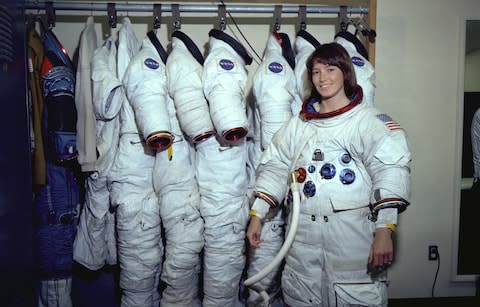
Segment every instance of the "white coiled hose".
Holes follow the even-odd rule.
[[[244,285],[253,289],[258,292],[263,299],[266,306],[270,306],[268,293],[266,291],[262,286],[256,283],[265,277],[277,266],[278,266],[288,251],[294,240],[298,226],[299,217],[300,209],[300,194],[295,172],[292,172],[291,177],[291,181],[290,188],[292,193],[293,199],[293,204],[291,220],[291,224],[285,240],[282,246],[277,254],[272,261],[264,268],[253,276],[244,281]]]

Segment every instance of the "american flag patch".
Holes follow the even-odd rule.
[[[401,130],[402,128],[399,123],[398,123],[392,119],[389,115],[385,114],[379,114],[375,116],[386,124],[385,125],[392,131],[397,130]]]

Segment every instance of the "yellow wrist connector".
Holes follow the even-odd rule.
[[[257,215],[257,214],[256,210],[252,209],[249,211],[249,216],[252,217],[258,216]]]
[[[396,224],[386,224],[386,227],[392,231],[392,232],[396,232],[397,227]]]

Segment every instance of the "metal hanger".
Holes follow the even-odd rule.
[[[218,5],[218,14],[220,22],[219,23],[219,30],[224,31],[226,28],[226,6],[224,5]]]
[[[107,12],[108,20],[110,28],[116,28],[117,24],[117,12],[115,7],[115,3],[108,3],[107,6]]]
[[[47,18],[47,24],[49,29],[52,29],[54,26],[55,28],[56,18],[55,9],[53,6],[53,2],[51,1],[45,3],[45,11]]]
[[[159,29],[161,25],[161,12],[162,14],[161,4],[153,4],[153,29]]]
[[[298,19],[298,26],[299,30],[306,30],[307,26],[306,7],[305,5],[301,5],[299,6]]]
[[[280,30],[281,26],[281,22],[282,6],[280,5],[275,5],[274,10],[274,15],[273,20],[274,18],[273,30],[276,32]]]
[[[174,31],[182,29],[181,28],[181,22],[179,6],[178,4],[173,4],[171,5],[172,11],[172,19]]]

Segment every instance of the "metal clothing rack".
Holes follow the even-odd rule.
[[[276,5],[272,4],[268,5],[263,4],[258,6],[256,3],[240,4],[236,3],[218,4],[164,4],[159,1],[131,2],[110,2],[106,1],[101,3],[73,1],[49,1],[27,0],[16,6],[25,10],[44,10],[47,16],[48,25],[55,25],[55,11],[103,11],[107,12],[109,21],[112,27],[115,27],[118,11],[128,12],[153,12],[154,16],[154,27],[159,27],[161,14],[169,11],[174,19],[179,19],[179,12],[192,13],[218,13],[223,24],[226,19],[226,13],[272,13],[276,15],[275,20],[280,20],[279,15],[283,13],[288,14],[298,14],[301,28],[306,24],[306,15],[325,14],[338,14],[340,26],[344,27],[350,21],[346,14],[353,15],[365,15],[367,20],[361,26],[369,30],[375,28],[376,24],[376,6],[377,0],[366,0],[367,6],[356,6],[350,1],[348,6],[344,5],[330,5],[312,4],[304,5],[303,3],[295,4]],[[375,55],[375,44],[367,39],[366,44],[372,65],[374,65]],[[369,31],[371,34],[375,31]]]
[[[25,9],[34,9],[41,10],[46,9],[50,6],[57,10],[84,11],[107,11],[109,5],[114,4],[115,11],[141,12],[153,12],[154,3],[149,4],[136,2],[132,3],[117,3],[113,2],[109,3],[77,2],[59,2],[55,1],[47,2],[28,1],[23,4]],[[275,9],[275,5],[263,5],[227,4],[225,7],[226,11],[232,13],[274,13]],[[217,13],[219,5],[205,4],[186,4],[184,5],[178,5],[180,12],[211,13]],[[305,5],[306,13],[317,14],[333,14],[340,13],[340,6]],[[281,13],[299,13],[301,5],[281,5]],[[367,7],[350,7],[346,8],[348,14],[368,14],[369,10]],[[162,12],[172,12],[172,4],[161,4],[161,8]]]

